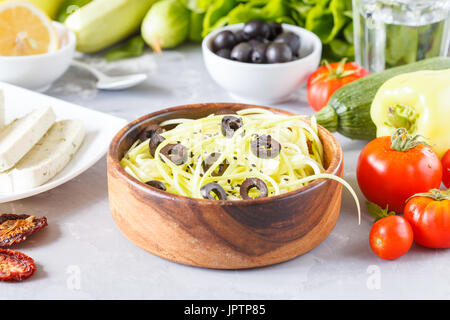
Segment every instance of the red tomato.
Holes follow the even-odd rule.
[[[359,65],[353,62],[346,63],[346,59],[341,60],[343,61],[329,64],[327,63],[319,68],[309,76],[307,83],[307,98],[309,103],[314,110],[318,111],[327,105],[329,99],[336,90],[347,84],[365,76],[370,75],[368,71]]]
[[[369,239],[370,246],[375,254],[384,259],[392,260],[397,258],[408,252],[412,245],[414,236],[413,231],[409,223],[402,216],[392,215],[378,220],[373,226],[370,232]]]
[[[442,159],[443,171],[443,184],[447,187],[445,188],[450,188],[450,148],[444,155]]]
[[[433,189],[431,194],[436,194],[436,198],[418,195],[412,198],[407,202],[404,213],[404,217],[409,221],[413,229],[415,242],[423,246],[431,248],[450,248],[450,191],[445,192]]]
[[[436,153],[429,147],[423,144],[420,144],[406,151],[398,151],[391,148],[392,145],[390,137],[385,136],[374,139],[366,145],[360,154],[357,166],[357,178],[359,186],[362,192],[367,199],[383,208],[387,207],[392,210],[398,213],[402,212],[408,198],[417,193],[426,192],[431,189],[439,188],[442,178],[442,165],[440,160]]]

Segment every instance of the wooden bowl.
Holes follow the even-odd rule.
[[[114,221],[123,234],[136,245],[156,255],[175,262],[195,266],[220,269],[239,269],[265,266],[289,260],[311,250],[326,238],[335,226],[340,210],[342,186],[334,180],[319,179],[297,190],[277,196],[251,200],[223,201],[190,198],[161,191],[138,181],[124,171],[119,162],[125,153],[135,141],[140,131],[150,123],[156,123],[175,118],[200,118],[223,109],[235,111],[255,106],[241,104],[221,103],[209,103],[181,106],[162,110],[142,117],[130,123],[117,134],[110,145],[108,156],[108,186],[110,207]],[[342,177],[343,167],[343,155],[340,145],[326,129],[319,127],[319,136],[324,146],[324,159],[326,172]],[[260,107],[280,114],[293,115],[285,111],[264,107]]]

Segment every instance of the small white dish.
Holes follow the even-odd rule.
[[[34,92],[8,84],[0,82],[0,88],[3,92],[5,97],[6,119],[7,123],[16,118],[21,117],[35,109],[42,106],[51,106],[57,116],[57,120],[72,119],[80,119],[85,123],[86,136],[80,148],[65,168],[55,177],[45,184],[36,188],[30,190],[8,194],[4,194],[0,193],[0,203],[8,202],[25,198],[50,190],[76,177],[92,166],[105,155],[111,141],[114,136],[121,128],[127,124],[126,120],[86,108],[38,93]]]
[[[64,74],[69,67],[74,55],[76,46],[76,35],[62,24],[57,22],[53,22],[54,27],[58,35],[60,43],[60,47],[57,51],[43,54],[24,56],[0,56],[0,81],[6,82],[12,84],[29,89],[39,91],[44,91],[49,88],[52,83]]]
[[[205,37],[202,43],[203,58],[207,69],[214,81],[226,90],[237,100],[244,103],[265,104],[271,104],[283,102],[291,97],[294,92],[305,84],[309,75],[319,66],[322,49],[322,45],[320,39],[313,33],[303,28],[297,26],[285,24],[282,25],[284,31],[288,31],[296,33],[300,38],[301,42],[301,46],[299,54],[300,58],[291,62],[268,64],[263,64],[245,63],[223,58],[215,54],[212,50],[212,40],[216,34],[224,30],[229,30],[235,32],[242,29],[245,24],[241,23],[239,24],[230,25],[212,32]]]

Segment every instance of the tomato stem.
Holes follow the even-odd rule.
[[[333,69],[327,60],[323,60],[323,65],[325,65],[328,70],[329,74],[322,74],[317,77],[313,79],[312,84],[325,79],[325,81],[334,80],[338,80],[346,77],[356,73],[360,71],[360,68],[352,70],[345,70],[345,65],[347,62],[347,58],[343,58],[338,64],[336,69]]]
[[[432,189],[428,192],[426,193],[418,193],[407,199],[406,202],[412,198],[421,196],[422,197],[427,197],[431,198],[436,201],[450,200],[450,189],[446,190]]]
[[[405,128],[400,128],[395,130],[391,137],[391,147],[393,150],[405,152],[421,144],[423,144],[429,146],[431,146],[424,141],[418,139],[422,137],[421,135],[409,135],[407,129]]]

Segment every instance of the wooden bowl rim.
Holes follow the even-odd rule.
[[[219,107],[218,110],[223,109],[228,109],[230,105],[234,106],[243,107],[240,110],[251,108],[259,108],[271,111],[275,113],[288,115],[292,116],[297,114],[283,110],[270,107],[255,105],[230,102],[223,102],[219,103],[204,103],[181,105],[163,109],[149,114],[144,115],[129,123],[118,132],[110,143],[108,154],[108,161],[114,171],[120,175],[120,177],[128,182],[134,187],[148,194],[158,197],[171,200],[180,200],[192,202],[198,205],[209,205],[214,204],[224,206],[263,204],[269,201],[274,201],[295,196],[299,194],[319,187],[328,182],[330,180],[321,178],[314,181],[305,186],[289,192],[274,196],[255,199],[241,200],[215,200],[195,198],[174,194],[151,187],[129,175],[122,167],[118,158],[118,148],[120,143],[131,130],[134,127],[140,123],[152,118],[162,115],[166,113],[198,108],[213,104]],[[318,125],[319,133],[329,138],[331,143],[337,146],[337,154],[334,153],[328,168],[324,173],[336,175],[343,161],[343,153],[340,145],[332,134],[322,126]],[[108,176],[110,169],[108,167]]]

